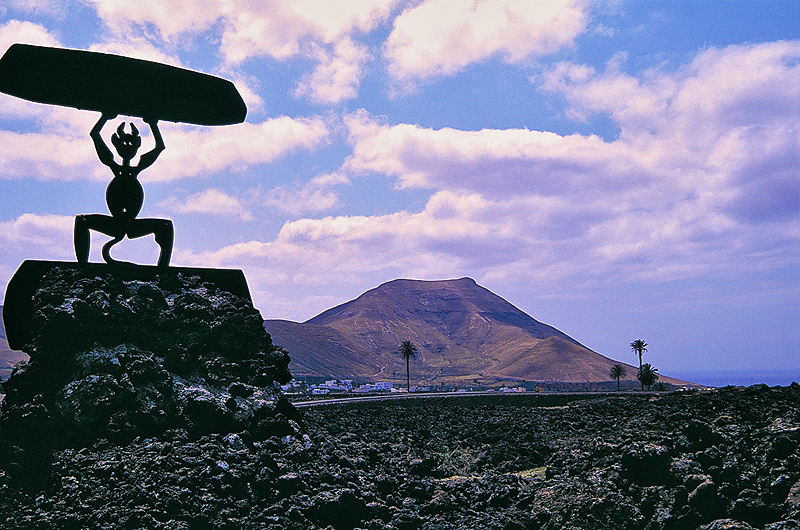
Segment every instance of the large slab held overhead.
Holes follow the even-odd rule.
[[[246,117],[246,105],[233,83],[221,78],[164,64],[116,55],[78,50],[14,44],[6,52],[0,60],[0,91],[29,101],[130,116],[201,125],[227,125],[241,123]]]

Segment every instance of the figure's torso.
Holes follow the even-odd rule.
[[[106,191],[106,200],[109,210],[114,218],[126,222],[135,219],[138,215],[143,205],[144,193],[141,185],[136,177],[138,173],[135,168],[119,166],[113,169],[115,176],[109,184]]]

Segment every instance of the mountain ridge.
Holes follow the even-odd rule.
[[[583,382],[608,381],[610,366],[621,363],[627,368],[627,380],[635,379],[636,367],[613,360],[593,351],[555,327],[540,322],[501,297],[481,286],[470,277],[448,280],[397,279],[382,284],[349,301],[329,309],[301,323],[284,320],[267,320],[264,324],[274,342],[288,349],[292,358],[291,371],[298,376],[316,376],[336,378],[401,381],[405,379],[405,362],[395,352],[403,340],[411,340],[419,349],[418,357],[412,361],[412,375],[419,384],[475,383],[504,380]],[[662,380],[681,384],[685,382],[662,376]]]

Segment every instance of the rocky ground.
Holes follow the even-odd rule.
[[[261,436],[246,431],[224,434],[190,432],[181,427],[116,445],[103,437],[88,447],[62,449],[55,452],[49,474],[34,484],[22,485],[5,471],[0,471],[0,528],[202,529],[462,529],[604,529],[625,530],[744,529],[787,530],[800,528],[800,384],[785,388],[752,387],[658,395],[630,394],[580,399],[538,395],[438,398],[331,405],[305,409],[300,426],[305,435]]]

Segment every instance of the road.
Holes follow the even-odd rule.
[[[506,396],[510,395],[519,396],[594,396],[617,395],[627,396],[634,395],[652,395],[664,393],[655,391],[647,392],[638,391],[634,392],[600,391],[592,392],[519,392],[476,391],[456,392],[416,393],[404,393],[334,398],[292,402],[294,406],[300,408],[345,403],[392,400],[401,399],[444,398],[479,396]]]

